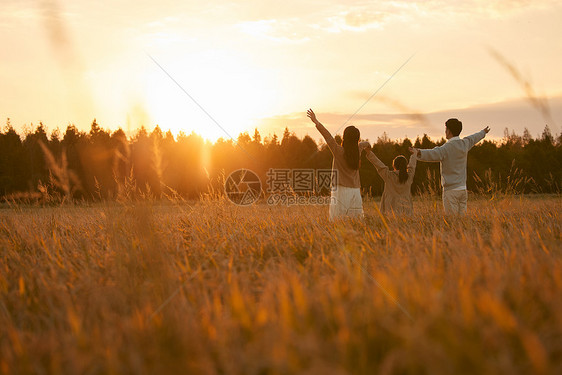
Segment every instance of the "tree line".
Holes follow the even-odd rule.
[[[0,195],[4,200],[63,199],[134,199],[140,197],[159,197],[169,196],[196,198],[204,194],[222,193],[225,177],[234,170],[245,168],[256,172],[265,185],[268,169],[331,169],[332,155],[324,143],[318,144],[308,135],[300,138],[286,128],[280,139],[276,134],[263,138],[256,128],[253,134],[241,133],[236,140],[219,138],[214,144],[194,133],[186,134],[181,132],[175,138],[170,131],[164,133],[157,125],[150,133],[144,126],[129,138],[121,128],[113,132],[103,129],[94,119],[89,132],[81,131],[70,124],[62,135],[58,130],[48,134],[42,123],[21,135],[16,132],[8,119],[0,134]],[[483,140],[469,152],[467,189],[479,192],[534,193],[559,193],[562,185],[562,134],[554,137],[547,125],[541,136],[533,138],[527,129],[522,136],[506,130],[504,138],[499,141]],[[390,140],[385,133],[373,142],[373,151],[389,167],[397,154],[409,157],[408,147],[431,148],[444,143],[446,139],[432,140],[427,135],[414,139]],[[439,164],[419,162],[412,188],[414,194],[438,193],[440,189]],[[360,170],[362,188],[365,194],[381,195],[384,182],[363,155]],[[337,134],[336,141],[341,143],[341,137]]]

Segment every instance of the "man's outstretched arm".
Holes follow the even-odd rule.
[[[414,148],[410,147],[410,151],[416,155],[418,160],[422,161],[431,162],[439,162],[443,160],[445,156],[445,150],[444,148],[446,144],[444,145],[435,147],[432,149],[423,149]]]
[[[462,140],[466,140],[468,143],[469,149],[473,147],[478,142],[483,139],[490,130],[489,126],[488,126],[476,133],[466,137]]]

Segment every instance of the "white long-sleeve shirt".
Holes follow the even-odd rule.
[[[450,138],[445,144],[436,147],[432,149],[420,150],[421,154],[417,160],[433,162],[440,162],[441,176],[441,182],[444,190],[454,190],[466,188],[467,153],[474,145],[485,137],[486,133],[483,129],[482,131],[476,133],[461,139],[457,136]]]

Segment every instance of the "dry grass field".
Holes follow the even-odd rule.
[[[437,198],[416,199],[414,216],[380,218],[372,200],[365,200],[366,220],[329,223],[327,206],[274,207],[263,204],[240,208],[222,200],[203,200],[199,202],[102,204],[55,207],[9,207],[0,210],[0,373],[161,374],[419,374],[562,374],[562,200],[559,196],[541,197],[504,196],[492,199],[470,197],[468,215],[464,218],[444,218]]]

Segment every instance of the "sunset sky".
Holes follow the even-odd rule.
[[[446,118],[457,117],[465,124],[465,135],[491,125],[493,137],[501,137],[506,126],[521,134],[525,126],[536,137],[548,122],[554,133],[559,133],[562,120],[562,2],[549,0],[399,1],[316,1],[266,1],[262,0],[218,1],[158,1],[120,0],[112,2],[0,0],[0,116],[3,124],[8,116],[17,131],[42,121],[50,131],[73,123],[82,130],[88,130],[94,116],[103,127],[113,130],[121,127],[130,134],[143,123],[150,131],[157,123],[164,130],[196,132],[211,140],[258,128],[263,136],[276,132],[279,136],[286,126],[299,135],[309,134],[318,140],[319,136],[304,114],[311,107],[333,133],[409,58],[413,58],[349,121],[360,128],[363,138],[374,140],[385,131],[392,137],[415,137],[424,133],[440,138]],[[221,129],[150,59],[150,55],[221,125]],[[538,99],[541,106],[529,100],[530,96]]]

